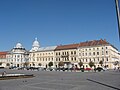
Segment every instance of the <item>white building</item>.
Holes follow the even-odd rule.
[[[40,62],[42,66],[47,67],[48,67],[48,63],[52,61],[54,66],[54,67],[58,67],[59,62],[61,61],[65,63],[65,65],[69,65],[70,64],[76,66],[76,64],[79,68],[78,64],[80,61],[84,63],[83,64],[85,68],[89,67],[89,63],[90,61],[94,62],[94,63],[96,67],[101,66],[100,61],[102,61],[103,62],[102,67],[106,67],[110,69],[112,69],[119,66],[119,64],[115,65],[114,63],[116,62],[120,62],[120,55],[117,49],[112,45],[105,40],[101,40],[103,39],[99,40],[95,40],[83,42],[75,44],[62,45],[58,46],[43,47],[41,48],[38,47],[40,45],[33,45],[33,46],[37,46],[37,49],[35,51],[34,47],[31,50],[29,57],[30,63],[32,67],[32,62],[34,66],[38,66]],[[39,43],[36,38],[35,42],[38,44],[40,44]],[[32,43],[34,44],[36,43]]]
[[[27,50],[23,47],[21,43],[17,43],[15,47],[10,51],[8,52],[7,57],[7,63],[11,64],[10,65],[10,67],[23,67],[26,61],[27,63],[28,61],[28,56],[29,54]]]
[[[40,47],[40,45],[38,41],[37,42],[37,37],[33,43],[31,51],[30,49],[29,58],[29,66],[40,67],[38,66],[44,67],[48,67],[48,63],[51,62],[55,63],[54,62],[54,60],[55,54],[54,56],[54,51],[57,46],[42,47]]]
[[[7,57],[7,62],[5,62],[10,64],[10,66],[23,67],[27,61],[28,66],[35,67],[40,67],[38,66],[44,67],[48,67],[49,62],[53,62],[53,67],[59,67],[59,62],[64,62],[66,68],[67,66],[68,65],[73,66],[77,66],[79,67],[78,63],[82,61],[85,68],[89,67],[89,63],[90,61],[94,62],[94,63],[96,67],[101,66],[100,61],[102,61],[103,62],[102,67],[106,67],[110,69],[113,69],[117,67],[120,67],[120,54],[116,48],[108,42],[105,40],[94,40],[90,41],[82,42],[75,44],[71,44],[55,46],[42,47],[41,48],[39,43],[36,37],[35,40],[33,42],[32,48],[29,52],[19,43],[17,43],[17,44],[12,50],[8,52]]]

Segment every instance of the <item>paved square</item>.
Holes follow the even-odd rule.
[[[18,70],[6,70],[7,73],[18,73],[33,74],[36,76],[32,78],[15,79],[9,80],[0,80],[0,90],[120,90],[120,72],[113,71],[97,72],[66,72],[56,71],[36,71]]]

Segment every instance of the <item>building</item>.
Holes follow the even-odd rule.
[[[119,56],[118,51],[115,47],[105,40],[101,40],[103,39],[99,40],[95,40],[91,41],[83,42],[79,44],[78,53],[78,57],[79,61],[83,62],[85,67],[89,67],[88,63],[91,61],[94,62],[96,67],[101,66],[100,63],[101,60],[103,62],[102,66],[103,68],[103,66],[111,69],[115,68],[114,62],[115,63],[116,61],[120,61],[120,60]]]
[[[30,66],[35,66],[39,67],[39,66],[47,68],[49,63],[49,62],[53,62],[53,65],[55,60],[53,59],[55,59],[54,50],[57,46],[51,46],[49,47],[42,47],[37,50],[39,51],[34,52],[30,52],[29,56],[29,60]]]
[[[7,57],[7,64],[9,64],[9,67],[24,67],[26,62],[28,62],[28,58],[29,52],[23,47],[21,43],[17,43],[15,47],[8,52]]]
[[[6,66],[12,67],[22,67],[26,66],[35,67],[42,67],[47,68],[49,67],[49,63],[52,62],[53,64],[52,68],[53,67],[59,68],[59,63],[62,62],[64,63],[64,67],[69,68],[73,67],[74,66],[79,67],[79,62],[83,62],[83,66],[86,68],[90,68],[89,63],[92,62],[94,63],[95,67],[101,66],[102,67],[106,67],[110,69],[114,69],[115,68],[120,67],[120,54],[116,48],[111,44],[105,40],[95,40],[83,42],[78,43],[74,44],[70,44],[64,45],[54,46],[40,47],[40,43],[38,41],[36,37],[35,40],[33,42],[32,47],[30,51],[28,51],[23,47],[21,43],[17,43],[15,47],[11,50],[8,53],[7,51],[6,60],[5,58],[1,61],[3,66],[4,66],[5,66],[5,59],[6,61]],[[103,63],[100,63],[101,62]],[[4,62],[4,65],[3,64]]]
[[[94,63],[96,67],[100,66],[110,68],[108,69],[112,69],[119,66],[119,64],[115,65],[116,62],[120,62],[120,55],[117,49],[111,44],[105,40],[95,40],[83,42],[75,44],[61,45],[57,46],[43,47],[40,48],[39,45],[34,45],[35,44],[34,42],[37,42],[35,43],[40,44],[39,43],[36,38],[32,45],[33,46],[37,46],[37,49],[35,50],[33,49],[34,47],[30,50],[30,53],[29,58],[30,66],[37,66],[42,65],[44,67],[48,67],[48,63],[51,62],[53,62],[53,67],[59,67],[59,62],[63,61],[65,65],[63,66],[68,67],[75,66],[79,67],[78,63],[82,61],[85,68],[89,67],[89,63],[90,61],[94,62]],[[104,64],[100,64],[100,61],[104,62],[102,63]]]
[[[59,65],[58,65],[60,61],[64,62],[65,66],[70,67],[72,65],[77,65],[79,61],[78,60],[78,49],[79,43],[77,44],[73,44],[63,45],[57,46],[55,50],[54,49],[55,53],[55,63],[56,67],[59,67]]]
[[[4,52],[0,52],[0,67],[6,67],[6,59],[7,51],[2,51]]]
[[[40,47],[40,45],[36,37],[34,42],[33,43],[31,51],[30,49],[29,58],[29,66],[35,67],[39,67],[39,66],[47,68],[48,67],[48,63],[50,62],[54,62],[54,58],[55,54],[54,56],[54,50],[57,46],[42,47]]]

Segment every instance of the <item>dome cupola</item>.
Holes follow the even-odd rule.
[[[16,48],[22,48],[22,44],[21,43],[17,43],[16,46]]]
[[[40,47],[39,43],[36,37],[35,40],[36,41],[34,41],[32,46],[35,47]]]
[[[36,37],[34,43],[33,41],[32,49],[29,51],[37,51],[39,49],[40,45]]]

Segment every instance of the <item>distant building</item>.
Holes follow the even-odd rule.
[[[6,67],[6,59],[7,51],[2,51],[4,52],[0,52],[0,67]]]
[[[8,52],[7,57],[7,63],[9,63],[9,66],[12,67],[23,67],[26,61],[27,63],[28,59],[28,56],[29,54],[27,50],[23,47],[21,43],[17,43],[15,47],[11,50]]]
[[[96,67],[101,66],[100,61],[102,61],[103,62],[102,67],[106,67],[112,69],[116,67],[117,66],[119,66],[114,64],[114,63],[118,61],[119,63],[120,59],[120,55],[117,49],[112,45],[105,40],[100,39],[102,40],[100,40],[95,40],[83,42],[75,44],[62,45],[58,46],[44,47],[40,48],[35,51],[30,52],[30,57],[29,55],[30,59],[29,57],[30,63],[34,62],[33,63],[34,66],[38,66],[38,65],[40,62],[43,67],[48,67],[48,63],[52,61],[54,66],[55,67],[59,67],[58,65],[60,61],[64,62],[65,66],[69,67],[67,66],[71,65],[80,67],[79,66],[78,63],[82,61],[85,68],[89,67],[89,63],[90,61],[94,62],[94,63]],[[54,47],[51,49],[49,48]],[[48,50],[45,49],[48,48]]]
[[[33,43],[32,47],[30,51],[28,51],[19,43],[17,43],[17,44],[12,50],[7,53],[7,57],[6,65],[12,67],[10,66],[21,67],[25,66],[25,63],[27,63],[27,66],[34,67],[43,67],[48,68],[50,62],[53,62],[53,66],[51,67],[59,67],[59,62],[63,62],[64,63],[64,67],[69,68],[73,67],[74,66],[79,67],[79,62],[83,62],[83,64],[85,68],[89,68],[89,62],[94,62],[94,65],[97,67],[105,67],[111,69],[113,69],[117,67],[120,67],[120,54],[116,48],[111,44],[105,40],[95,40],[83,42],[78,43],[74,44],[61,45],[57,46],[40,47],[40,43],[38,41],[36,37],[35,39],[33,42]],[[101,61],[102,63],[102,64],[100,63]]]

